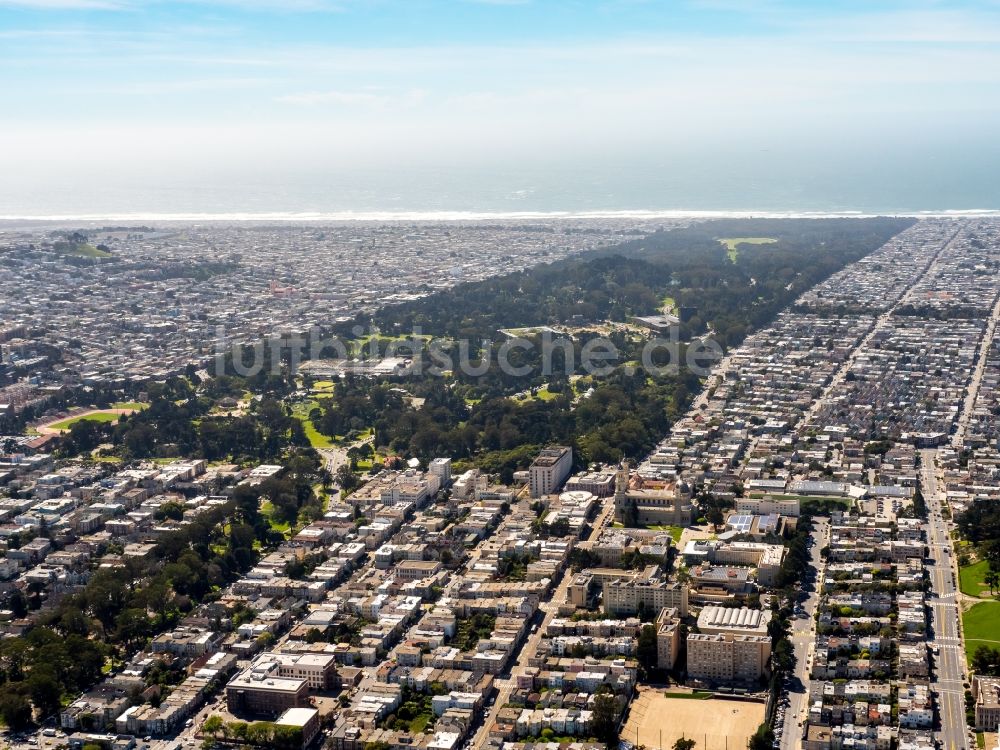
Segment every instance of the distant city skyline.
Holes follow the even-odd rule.
[[[198,207],[175,198],[211,188],[233,200],[206,204],[205,210],[289,211],[314,188],[331,199],[300,208],[420,210],[560,209],[876,210],[996,209],[1000,200],[990,180],[1000,162],[1000,5],[996,1],[835,3],[727,0],[566,2],[499,0],[286,0],[155,2],[136,0],[0,0],[0,60],[2,80],[0,215],[140,210],[191,211]],[[824,194],[824,184],[849,180],[836,169],[849,170],[877,194],[852,200]],[[559,198],[544,181],[580,183],[581,167],[602,181],[589,197]],[[644,169],[668,173],[630,194],[613,174]],[[798,164],[813,171],[821,185],[792,186],[776,193],[771,180],[785,180]],[[498,201],[487,191],[472,205],[457,205],[478,191],[494,170],[502,172]],[[894,164],[904,162],[908,184],[874,186]],[[908,197],[914,180],[941,194]],[[272,187],[253,195],[240,193],[248,183]]]

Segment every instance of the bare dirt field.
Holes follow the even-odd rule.
[[[683,736],[696,741],[696,750],[744,750],[749,739],[764,719],[765,707],[763,703],[715,698],[704,699],[677,697],[665,697],[663,689],[640,688],[639,696],[633,701],[627,721],[621,733],[622,739],[634,744],[640,744],[651,750],[670,749],[676,740]]]

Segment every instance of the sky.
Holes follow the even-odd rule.
[[[780,0],[73,0],[0,0],[0,194],[25,190],[37,194],[65,182],[84,192],[88,182],[124,186],[154,174],[183,191],[179,178],[288,181],[288,175],[442,169],[476,172],[519,164],[538,170],[569,164],[606,165],[682,160],[724,172],[728,163],[766,164],[768,153],[777,153],[785,163],[809,163],[850,153],[861,169],[876,154],[919,155],[945,162],[955,150],[987,149],[993,159],[1000,126],[1000,1],[827,2]]]

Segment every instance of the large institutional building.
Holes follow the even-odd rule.
[[[691,523],[693,510],[691,489],[684,481],[675,482],[645,479],[637,475],[629,481],[627,468],[619,471],[616,484],[615,499],[615,520],[627,526],[667,525],[686,526]]]
[[[533,498],[539,498],[557,491],[569,475],[572,468],[572,449],[564,446],[554,446],[541,451],[529,467],[529,481],[530,493]]]

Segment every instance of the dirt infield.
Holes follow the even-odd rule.
[[[93,409],[70,413],[34,426],[35,431],[42,435],[57,435],[67,431],[72,424],[87,418],[94,418],[99,421],[117,421],[118,417],[134,413],[137,409],[129,408],[110,408],[108,409]]]
[[[685,737],[696,741],[696,750],[744,750],[749,739],[764,719],[765,707],[763,703],[715,698],[706,699],[665,697],[663,689],[640,688],[639,696],[632,703],[627,721],[621,732],[622,739],[634,744],[640,744],[651,750],[669,750],[677,739]]]

